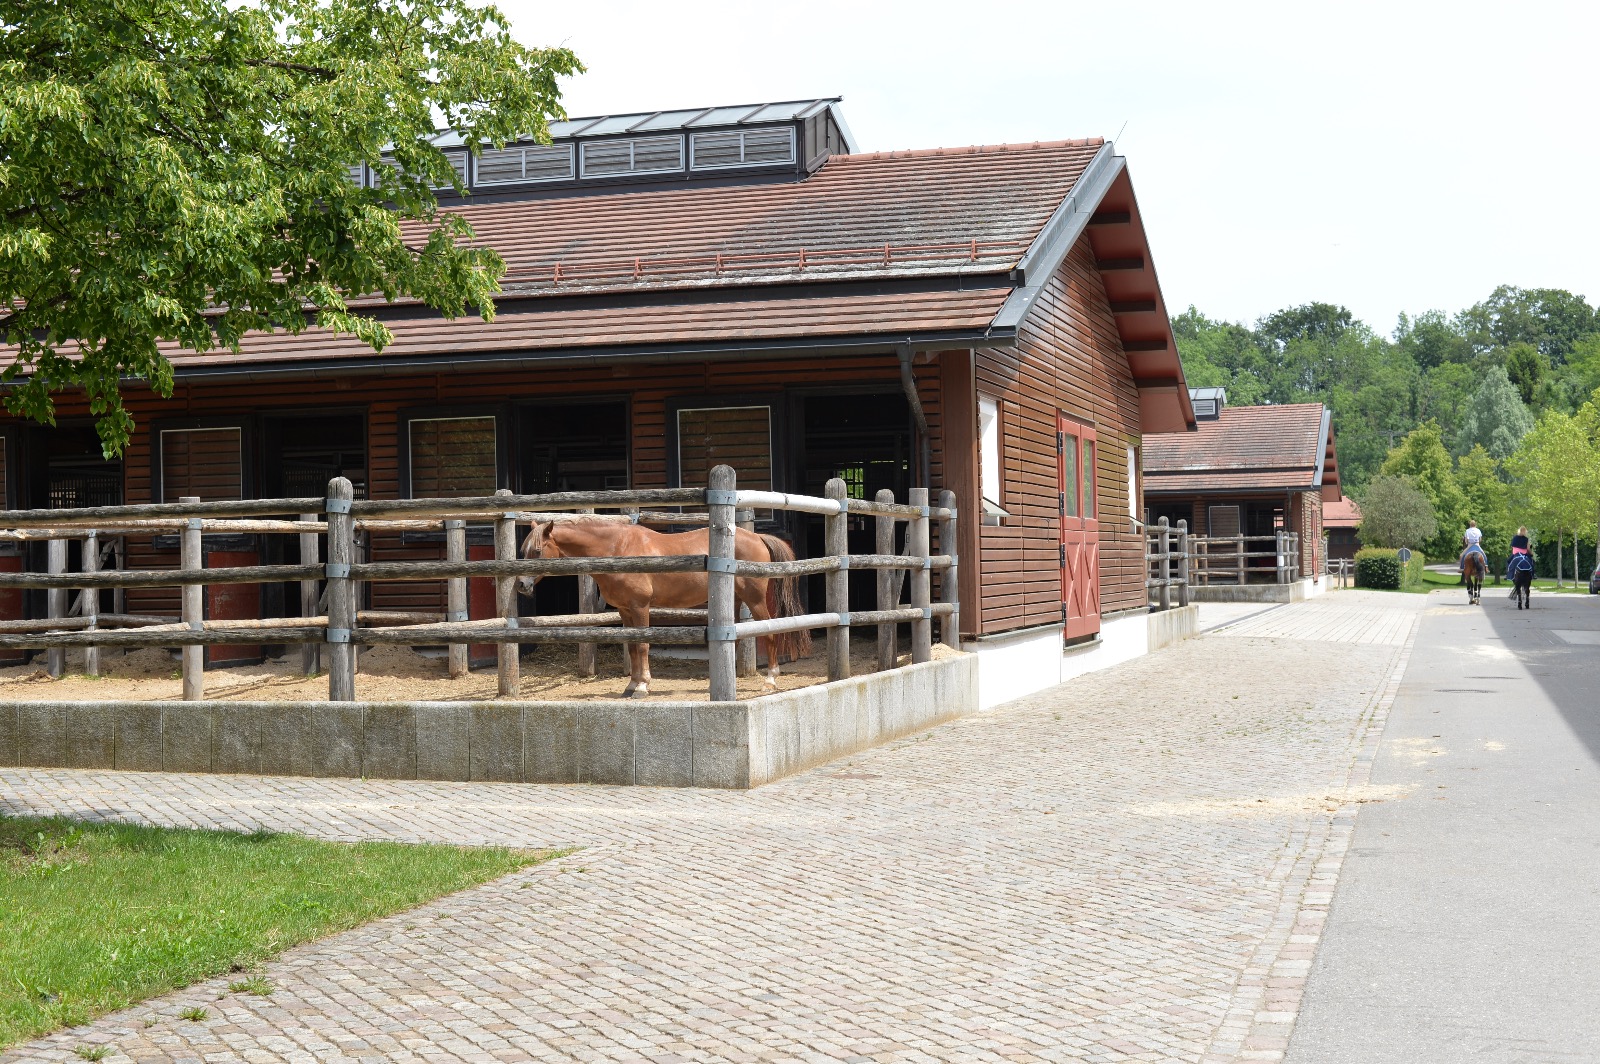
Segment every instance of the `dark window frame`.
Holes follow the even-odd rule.
[[[665,471],[668,487],[683,487],[678,425],[680,412],[684,410],[765,407],[769,412],[769,432],[771,452],[769,459],[772,481],[771,490],[780,492],[787,491],[789,451],[788,443],[789,419],[784,390],[754,393],[676,396],[665,401]]]
[[[516,442],[512,434],[512,402],[442,406],[421,406],[400,409],[396,416],[398,498],[413,499],[411,476],[411,422],[418,420],[437,420],[493,417],[496,429],[495,489],[512,487],[512,448]],[[370,466],[371,456],[369,449],[369,494],[371,479]]]
[[[152,421],[150,427],[150,448],[151,458],[150,477],[152,502],[161,502],[165,499],[164,432],[235,428],[240,431],[241,494],[243,499],[259,498],[259,484],[256,459],[257,425],[253,416],[225,415],[199,417],[169,418]]]
[[[634,442],[634,401],[632,393],[589,393],[543,397],[528,397],[516,399],[510,403],[511,443],[515,450],[514,455],[520,458],[525,442],[523,435],[526,417],[531,410],[539,407],[610,404],[622,406],[626,431],[624,441],[625,461],[629,487],[635,487],[636,470]],[[526,493],[523,478],[525,471],[518,467],[510,468],[507,482],[514,491]]]

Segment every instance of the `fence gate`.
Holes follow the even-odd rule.
[[[1059,490],[1061,589],[1066,638],[1073,639],[1098,633],[1100,629],[1100,593],[1098,547],[1098,518],[1095,469],[1097,438],[1093,427],[1070,419],[1058,411],[1058,486]]]

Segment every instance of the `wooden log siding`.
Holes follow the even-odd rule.
[[[548,370],[423,372],[415,375],[336,378],[310,389],[304,381],[263,378],[246,384],[179,380],[169,401],[131,389],[125,401],[138,423],[124,460],[124,501],[136,504],[152,500],[155,443],[151,425],[163,419],[308,414],[321,410],[366,412],[368,497],[378,499],[405,497],[399,457],[401,415],[426,419],[428,408],[489,410],[508,401],[624,397],[630,400],[630,466],[632,487],[667,487],[669,463],[677,460],[666,452],[667,403],[674,398],[773,394],[786,387],[817,386],[821,366],[827,385],[860,385],[899,391],[899,365],[892,354],[810,360],[767,360],[555,368]],[[443,581],[371,584],[365,608],[437,613],[445,608]],[[943,484],[940,387],[937,362],[920,362],[914,367],[920,398],[931,428],[933,484]],[[366,558],[372,561],[443,560],[443,543],[404,543],[400,533],[370,533]],[[128,589],[125,608],[129,613],[177,615],[179,594],[175,588]],[[178,550],[156,550],[149,535],[127,537],[126,567],[145,569],[177,568]],[[63,419],[90,416],[80,393],[57,396],[58,416]],[[752,486],[740,469],[740,484]]]
[[[1012,348],[978,350],[975,367],[976,389],[1001,403],[1004,507],[1011,515],[1003,526],[982,526],[978,531],[981,601],[962,610],[965,629],[988,634],[1061,620],[1056,419],[1057,409],[1097,427],[1096,494],[1100,526],[1101,606],[1103,614],[1141,607],[1145,601],[1144,542],[1129,524],[1127,447],[1138,443],[1139,400],[1110,308],[1086,238],[1077,245],[1040,296]],[[963,516],[978,512],[971,494],[960,504]]]

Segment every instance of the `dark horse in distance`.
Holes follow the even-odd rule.
[[[1513,554],[1509,564],[1510,575],[1513,583],[1512,597],[1517,603],[1517,610],[1531,608],[1531,585],[1534,574],[1534,561],[1528,554]]]

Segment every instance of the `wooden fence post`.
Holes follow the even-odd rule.
[[[351,642],[356,619],[356,613],[350,569],[354,551],[353,536],[353,521],[350,511],[353,489],[351,482],[342,476],[329,481],[325,503],[328,529],[328,561],[326,567],[328,595],[328,626],[327,630],[329,701],[355,701],[355,658],[357,647]]]
[[[946,489],[939,495],[939,505],[951,514],[939,521],[939,552],[950,557],[951,563],[941,574],[940,595],[941,601],[951,606],[951,610],[941,622],[941,641],[953,650],[960,650],[959,587],[958,557],[959,553],[955,492]]]
[[[1158,601],[1160,610],[1165,611],[1171,609],[1171,568],[1170,559],[1171,543],[1170,538],[1171,534],[1167,518],[1163,516],[1157,521],[1158,541],[1157,555],[1159,560],[1159,571]]]
[[[318,581],[314,579],[300,581],[300,617],[312,618],[320,615],[319,604]],[[313,532],[299,533],[300,564],[305,565],[319,564],[320,560],[320,546],[318,533]],[[314,677],[321,669],[321,645],[316,643],[301,644],[301,665],[303,676]],[[318,521],[320,514],[300,514],[299,519],[303,522]]]
[[[88,576],[99,571],[100,550],[98,532],[89,529],[84,535],[81,570]],[[82,614],[86,621],[85,631],[98,631],[99,596],[100,588],[85,588],[81,590]],[[85,675],[100,676],[100,648],[91,644],[85,648]]]
[[[182,700],[200,700],[204,693],[204,646],[186,644],[181,649]],[[180,568],[185,571],[196,572],[204,568],[203,541],[200,518],[190,517],[180,534]],[[192,631],[204,631],[204,586],[197,583],[185,583],[181,591],[181,621]],[[182,503],[198,503],[200,498],[191,496],[178,499]]]
[[[758,675],[757,652],[756,641],[754,637],[739,640],[737,647],[737,669],[740,676],[752,677]],[[754,512],[753,508],[735,512],[737,528],[751,533],[755,531]],[[736,607],[740,621],[753,619],[742,604]]]
[[[898,657],[897,625],[889,623],[877,625],[877,671],[886,671],[894,668]],[[884,611],[896,608],[897,589],[896,570],[880,569],[876,573],[876,602],[878,610]],[[882,555],[895,555],[895,518],[887,513],[875,516],[875,553]],[[893,490],[881,489],[876,493],[875,500],[880,503],[895,503]]]
[[[1235,539],[1236,559],[1235,582],[1240,585],[1247,584],[1247,577],[1245,551],[1245,541],[1243,536],[1239,535]]]
[[[912,488],[909,493],[909,504],[922,508],[922,516],[910,518],[907,537],[908,544],[906,553],[922,565],[910,571],[910,605],[926,611],[931,605],[931,571],[927,564],[930,554],[930,520],[927,514],[929,492],[927,488]],[[911,622],[912,650],[912,663],[923,663],[932,660],[932,617],[925,611],[924,616]]]
[[[848,584],[848,569],[841,569],[825,574],[826,612],[839,614],[846,623],[830,627],[826,634],[829,682],[850,677],[850,644]],[[826,482],[824,496],[839,503],[838,513],[825,515],[825,555],[836,558],[848,556],[848,530],[847,489],[843,479],[833,478]]]
[[[1275,556],[1276,582],[1280,584],[1286,582],[1285,536],[1281,529],[1276,531],[1274,539],[1275,547]]]
[[[600,597],[597,586],[592,576],[580,574],[577,578],[578,583],[579,613],[588,614],[599,612]],[[590,643],[579,643],[577,650],[577,670],[580,675],[591,677],[597,674],[597,664],[598,644]],[[590,514],[595,512],[593,508],[585,508],[579,513]]]
[[[1177,526],[1177,541],[1179,557],[1179,607],[1187,607],[1190,603],[1190,587],[1189,540],[1188,523],[1186,519],[1179,519]]]
[[[56,575],[64,573],[67,567],[67,541],[63,539],[50,539],[47,545],[47,572]],[[51,588],[46,591],[47,617],[51,620],[62,620],[67,616],[67,589]],[[49,648],[46,653],[47,671],[52,678],[59,678],[65,671],[66,652],[64,648]]]
[[[520,644],[501,641],[497,647],[498,691],[499,697],[516,698],[520,692]],[[517,554],[516,525],[516,512],[506,511],[495,520],[495,556],[497,561],[515,561]],[[496,577],[496,609],[508,630],[517,627],[518,603],[515,576]],[[510,489],[498,489],[496,493],[497,498],[512,496]]]
[[[467,579],[463,577],[451,577],[446,580],[447,623],[462,623],[468,620],[468,598]],[[453,563],[465,562],[467,557],[466,540],[466,521],[459,519],[448,519],[444,522],[447,561]],[[468,672],[468,645],[464,643],[450,643],[448,647],[448,675],[453,679],[464,677]]]
[[[709,473],[706,501],[709,514],[708,552],[706,564],[708,585],[707,630],[709,697],[711,701],[724,702],[737,700],[737,649],[734,634],[737,604],[735,594],[735,502],[737,483],[735,470],[726,465],[717,465]]]

